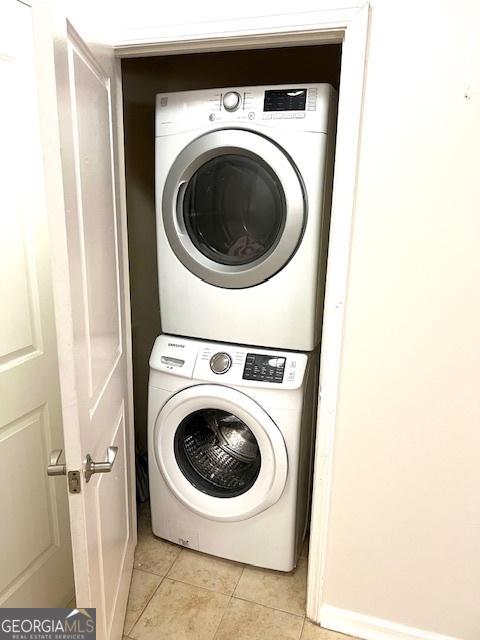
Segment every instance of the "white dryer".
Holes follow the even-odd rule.
[[[318,360],[316,351],[308,355],[183,339],[162,334],[155,343],[150,362],[148,445],[152,524],[154,534],[181,545],[214,555],[267,568],[289,571],[295,567],[306,529],[312,466]]]
[[[249,87],[157,94],[156,111],[156,199],[160,301],[162,330],[167,333],[222,341],[307,351],[314,349],[319,342],[327,255],[336,110],[336,91],[327,84],[302,84],[296,85]]]

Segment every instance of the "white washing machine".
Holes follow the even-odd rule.
[[[304,84],[299,85],[261,86],[182,92],[156,95],[156,198],[160,300],[162,330],[167,333],[230,342],[307,351],[314,349],[320,338],[328,241],[337,95],[329,84]]]
[[[290,571],[295,567],[305,533],[309,504],[313,449],[318,359],[317,351],[308,355],[192,340],[163,335],[156,340],[150,360],[148,443],[152,526],[155,535],[193,549],[237,561],[277,570]]]

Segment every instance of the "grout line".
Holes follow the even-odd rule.
[[[134,565],[133,569],[136,571],[139,571],[145,573],[158,577],[162,578],[162,579],[166,577],[166,574],[164,574],[156,573],[150,570],[146,570],[139,567],[135,567]]]
[[[135,571],[139,571],[153,576],[162,578],[166,577],[166,574],[163,575],[158,573],[154,573],[153,571],[143,569],[138,567],[134,567],[133,570]]]
[[[303,633],[305,626],[306,620],[306,616],[304,616],[303,622],[300,634],[298,640],[301,640],[303,635]]]
[[[150,602],[153,598],[164,581],[166,576],[163,576],[160,581],[156,588],[154,590],[137,617],[130,630],[129,633],[131,633],[134,629],[136,625],[145,611]],[[157,574],[150,574],[158,577]],[[123,634],[126,635],[130,638],[131,637],[127,634]],[[129,591],[129,596],[130,594],[130,589]],[[134,640],[133,637],[132,640]]]
[[[249,599],[248,598],[239,596],[234,593],[232,597],[241,600],[255,604],[257,604],[276,611],[280,611],[298,617],[304,618],[305,614],[303,613],[301,614],[290,611],[269,605],[264,604],[264,603]]]
[[[182,554],[185,548],[181,547],[179,552],[173,561],[170,567],[167,572],[166,577],[169,577],[169,575],[175,565],[179,559]]]
[[[228,610],[233,599],[233,596],[230,596],[229,600],[223,612],[212,639],[212,640],[216,640],[215,639],[219,631],[227,611]]]
[[[247,566],[243,565],[242,570],[236,583],[232,593],[232,597],[234,596],[239,583],[242,577],[246,567]]]
[[[210,588],[206,587],[186,581],[185,579],[181,579],[176,577],[167,576],[164,577],[173,582],[177,582],[213,593],[214,593],[228,597],[233,597],[233,594],[227,593]]]

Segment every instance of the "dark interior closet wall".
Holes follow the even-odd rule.
[[[133,345],[134,395],[135,428],[137,448],[141,453],[147,450],[146,432],[147,424],[148,359],[155,339],[161,331],[159,307],[156,254],[154,131],[155,95],[160,92],[270,84],[317,82],[326,82],[338,89],[340,76],[341,44],[194,54],[127,59],[122,60],[124,108],[127,205]]]

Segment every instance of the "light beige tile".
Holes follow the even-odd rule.
[[[191,550],[183,549],[180,553],[168,574],[168,577],[175,579],[208,589],[229,595],[232,594],[237,584],[243,569],[243,565],[223,559],[214,557]]]
[[[134,569],[132,575],[132,579],[130,587],[124,626],[124,633],[128,635],[153,594],[162,580],[161,576]]]
[[[308,620],[306,620],[301,637],[301,640],[356,640],[350,636],[339,633],[325,629],[315,624]]]
[[[229,601],[229,596],[165,578],[147,606],[145,610],[129,635],[135,640],[212,640],[218,627]]]
[[[214,640],[298,640],[301,634],[304,618],[247,601],[232,598],[218,629]]]
[[[307,560],[300,557],[297,568],[293,572],[287,573],[276,572],[252,567],[246,567],[233,594],[241,598],[298,615],[304,615],[305,609],[307,566]]]
[[[151,534],[139,537],[138,543],[135,551],[134,568],[135,568],[162,576],[165,576],[180,552],[181,548],[171,543],[158,539]]]

